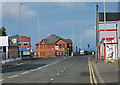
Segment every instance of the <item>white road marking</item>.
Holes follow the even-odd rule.
[[[57,75],[59,76],[61,74],[58,73]]]
[[[65,72],[63,70],[60,72]]]
[[[18,76],[19,75],[16,75],[12,76],[7,78],[13,78]]]
[[[0,81],[3,81],[5,79],[1,79]]]
[[[30,71],[27,71],[20,74],[25,74],[29,72]]]
[[[120,70],[120,69],[114,69],[116,70]]]
[[[54,79],[51,79],[52,82]]]
[[[66,70],[66,68],[63,69]]]

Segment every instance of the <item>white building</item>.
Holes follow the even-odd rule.
[[[118,36],[119,32],[118,34],[119,30],[119,26],[118,28],[119,24],[118,22],[119,18],[118,15],[119,17],[120,13],[116,12],[118,13],[106,13],[106,35],[105,32],[104,17],[104,13],[99,13],[99,58],[101,58],[105,60],[106,60],[106,59],[111,57],[113,59],[118,59],[118,53],[120,53],[120,52],[118,52],[119,47],[118,43],[119,44]],[[105,46],[105,34],[106,36],[106,49]]]
[[[18,40],[19,40],[19,36],[17,35],[13,36],[0,36],[0,56],[1,60],[5,60],[17,58],[18,56],[18,54],[19,50],[18,52],[19,47]]]

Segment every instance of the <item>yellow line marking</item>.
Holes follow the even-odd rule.
[[[20,63],[16,65],[21,65],[26,63],[31,61],[27,61],[22,63]]]
[[[90,63],[89,65],[90,62],[88,57],[88,63],[90,76],[90,81],[91,85],[93,85],[93,82],[91,74],[91,72]]]
[[[91,66],[90,58],[88,58],[88,63],[90,76],[90,81],[91,85],[93,85],[93,84],[92,75],[94,80],[95,85],[97,85],[97,83],[93,69],[92,64]]]
[[[92,65],[90,64],[93,76],[94,80],[94,83],[97,85],[97,82],[95,76]]]
[[[93,85],[93,79],[92,81],[91,70],[89,65],[89,69],[90,77],[90,81],[91,85]]]

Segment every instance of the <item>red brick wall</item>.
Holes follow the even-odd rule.
[[[21,40],[22,44],[21,48],[29,48],[30,50],[30,55],[31,53],[31,41],[30,37],[22,36],[21,35]],[[29,42],[29,45],[27,46],[23,46],[23,42]],[[20,41],[20,35],[19,37],[19,43]],[[20,46],[19,47],[20,49]]]
[[[64,48],[63,50],[63,45],[64,43],[66,48],[67,47],[67,43],[63,40],[61,38],[61,42],[60,40],[54,44],[45,44],[45,42],[43,41],[41,42],[40,47],[40,57],[45,57],[56,56],[56,52],[59,52],[59,53],[58,57],[60,55],[60,51],[61,53],[62,51],[62,55],[63,57],[63,52],[65,52]],[[39,56],[38,53],[39,51],[38,44],[36,44],[36,55]],[[55,50],[55,47],[57,43],[59,47],[61,43],[61,48],[58,49],[60,50]],[[70,52],[72,52],[72,44],[69,44],[70,48]],[[43,46],[44,44],[44,48]],[[53,51],[52,49],[53,47]]]

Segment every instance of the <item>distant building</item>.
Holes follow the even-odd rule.
[[[85,55],[84,50],[80,50],[80,55],[84,55],[84,53]]]
[[[104,13],[99,13],[99,58],[101,58],[105,60],[109,58],[114,59],[118,59],[118,55],[119,51],[118,53],[119,48],[120,48],[118,44],[120,44],[120,40],[119,42],[118,38],[119,40],[118,36],[119,26],[118,28],[119,24],[118,22],[120,19],[120,13],[116,12],[108,12],[110,13],[106,13],[106,49],[105,46],[105,33],[104,18]]]
[[[20,41],[20,35],[19,37],[19,53],[20,51],[20,44],[21,46],[21,52],[22,56],[30,56],[31,54],[31,41],[30,37],[22,36],[21,37],[21,44]]]
[[[19,36],[17,35],[9,36],[11,35],[7,36],[0,36],[0,58],[3,60],[13,59],[18,58],[18,54],[19,56],[18,52],[19,54],[19,46],[18,42],[19,40]]]
[[[40,52],[40,57],[45,57],[56,56],[71,55],[72,50],[73,52],[72,41],[69,39],[64,39],[54,34],[53,34],[48,37],[44,39],[40,42],[36,44],[36,57],[37,55],[38,57]],[[40,50],[39,52],[39,48],[40,46]]]

